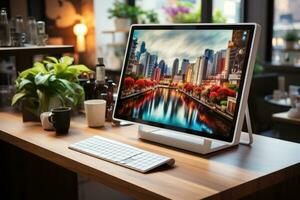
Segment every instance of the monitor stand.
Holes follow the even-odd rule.
[[[207,139],[199,136],[183,133],[172,131],[164,130],[153,127],[145,127],[140,125],[138,131],[138,137],[141,139],[147,140],[158,143],[182,149],[201,154],[206,154],[210,153],[236,145],[241,144],[251,145],[253,142],[252,130],[248,106],[246,106],[245,115],[248,133],[241,133],[236,135],[236,138],[232,145],[224,142],[213,140]],[[248,140],[244,137],[248,135]]]

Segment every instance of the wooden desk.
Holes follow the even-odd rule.
[[[300,125],[300,119],[298,118],[292,118],[288,117],[288,112],[282,112],[280,113],[274,113],[272,116],[272,117],[275,121],[284,122],[297,125]]]
[[[36,123],[22,123],[21,116],[11,113],[0,112],[0,139],[66,168],[100,182],[108,186],[138,199],[180,199],[184,200],[189,199],[235,199],[247,196],[278,183],[294,177],[299,177],[300,173],[300,145],[298,144],[265,137],[256,135],[254,137],[254,143],[251,147],[240,145],[239,147],[233,148],[207,156],[202,156],[181,151],[172,148],[168,148],[141,141],[137,139],[137,126],[131,126],[114,128],[109,125],[101,129],[95,129],[87,128],[83,117],[77,117],[72,120],[71,127],[69,135],[57,137],[53,132],[43,131],[40,125]],[[73,151],[67,148],[70,144],[92,136],[93,135],[99,135],[147,150],[175,158],[176,162],[174,168],[166,168],[145,174],[139,173],[120,166]]]
[[[279,112],[281,113],[276,113],[272,114],[272,119],[274,123],[274,129],[277,134],[277,136],[278,138],[294,142],[300,143],[300,134],[299,130],[300,124],[300,119],[296,118],[292,118],[288,117],[288,112]]]
[[[55,55],[67,53],[74,53],[74,46],[70,45],[45,45],[47,46],[42,46],[22,47],[0,47],[0,58],[3,58],[9,56],[15,56],[16,58],[16,66],[17,72],[23,71],[24,70],[32,66],[33,58],[34,55]]]

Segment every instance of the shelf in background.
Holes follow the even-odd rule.
[[[129,31],[129,29],[116,29],[114,30],[106,30],[101,32],[104,34],[108,34],[123,33],[128,33]]]
[[[121,42],[116,42],[114,43],[108,43],[107,46],[110,47],[121,47],[125,48],[126,44],[127,43]]]
[[[282,48],[273,48],[273,51],[277,51],[288,52],[299,52],[300,54],[300,48],[294,48],[290,49]]]

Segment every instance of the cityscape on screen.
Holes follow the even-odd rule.
[[[235,113],[239,86],[243,69],[249,32],[244,30],[135,30],[131,41],[128,58],[122,80],[121,97],[118,109],[118,115],[131,120],[137,119],[150,122],[154,122],[175,127],[194,130],[194,131],[225,136],[229,135],[233,122],[233,117]]]

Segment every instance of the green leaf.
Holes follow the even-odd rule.
[[[57,64],[56,64],[52,67],[54,67],[54,74],[59,77],[63,78],[62,75],[62,74],[67,68],[67,66],[65,64],[59,63]]]
[[[68,66],[72,64],[74,62],[74,58],[67,56],[63,56],[65,57],[61,57],[59,61],[61,62],[59,63],[62,63]]]
[[[25,70],[20,73],[18,78],[26,78],[30,75],[34,75],[33,76],[37,74],[39,72],[34,68],[30,68],[26,70]]]
[[[91,70],[87,67],[84,65],[72,65],[70,66],[69,66],[67,70],[71,70],[71,71],[76,69],[78,71],[81,73],[84,72],[91,72]]]
[[[54,75],[50,74],[44,74],[40,73],[35,76],[35,80],[34,81],[36,85],[40,85],[47,86],[50,84],[48,84],[49,80],[50,77]]]
[[[72,83],[72,86],[76,92],[76,94],[80,95],[78,96],[83,96],[84,94],[84,90],[81,85],[80,85],[76,83]]]
[[[47,74],[45,73],[49,73],[48,72],[45,67],[43,63],[39,62],[35,62],[33,66],[33,68],[39,72]]]
[[[24,87],[29,86],[34,86],[33,82],[29,81],[31,80],[25,79],[21,79],[21,81],[17,84],[17,88],[18,90],[22,90]]]
[[[58,79],[60,82],[65,88],[66,92],[76,93],[75,92],[75,91],[72,87],[71,81],[70,83],[68,80],[62,79]]]
[[[17,93],[13,96],[11,105],[13,106],[14,105],[27,94],[25,91],[22,91]]]
[[[58,64],[59,63],[57,59],[57,58],[49,56],[47,57],[46,58],[56,64]]]

